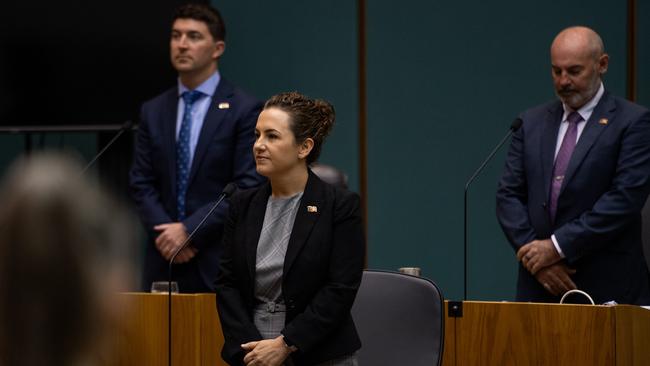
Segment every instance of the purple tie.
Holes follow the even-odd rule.
[[[558,197],[561,189],[565,173],[577,141],[577,126],[579,122],[583,120],[579,113],[574,111],[570,113],[567,119],[569,124],[569,126],[565,134],[556,158],[552,178],[550,202],[550,213],[551,221],[554,222],[557,208]]]

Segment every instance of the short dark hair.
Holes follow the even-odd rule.
[[[295,137],[297,143],[302,143],[305,139],[310,138],[314,141],[314,145],[310,153],[307,157],[307,164],[311,164],[317,160],[320,154],[323,143],[331,130],[335,121],[335,111],[333,106],[329,102],[319,99],[312,99],[297,92],[285,92],[273,96],[265,102],[264,109],[273,108],[277,108],[289,114],[290,120],[290,127]]]
[[[225,41],[226,33],[225,25],[220,13],[217,9],[207,4],[195,3],[188,3],[180,6],[176,9],[173,16],[172,23],[178,19],[190,19],[205,22],[213,38],[218,41]]]

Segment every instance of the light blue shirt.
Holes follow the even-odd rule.
[[[220,81],[220,73],[217,71],[194,90],[202,92],[205,95],[200,98],[192,105],[191,114],[191,118],[192,122],[190,134],[190,147],[189,162],[188,166],[191,168],[195,151],[206,114],[211,104],[214,93]],[[178,81],[178,102],[176,128],[176,139],[178,139],[180,128],[182,122],[185,105],[184,101],[181,95],[185,92],[190,90],[181,83],[180,78]]]

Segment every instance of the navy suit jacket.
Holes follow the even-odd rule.
[[[282,295],[287,308],[285,326],[282,332],[285,338],[298,347],[299,351],[290,355],[295,365],[311,365],[349,354],[360,348],[360,341],[350,313],[361,280],[364,263],[365,245],[358,195],[332,186],[322,181],[310,171],[309,176],[289,240],[283,268]],[[223,239],[224,251],[216,286],[218,308],[225,340],[222,352],[222,358],[232,365],[241,365],[244,355],[240,345],[247,342],[263,339],[253,322],[253,309],[256,304],[254,291],[257,247],[271,190],[270,183],[258,188],[241,192],[233,195],[230,217],[227,222]],[[317,208],[309,210],[308,205]]]
[[[262,107],[261,102],[237,88],[222,77],[217,87],[206,115],[193,157],[186,197],[186,217],[183,221],[188,233],[194,230],[229,182],[234,182],[241,188],[253,187],[264,179],[256,173],[252,150],[256,120]],[[167,279],[167,263],[155,247],[153,240],[158,234],[152,230],[155,225],[177,221],[176,193],[176,132],[178,97],[178,88],[174,87],[143,104],[135,148],[134,160],[130,175],[131,192],[142,221],[150,237],[145,260],[145,282]],[[190,264],[197,267],[204,284],[191,284],[188,288],[210,290],[216,276],[223,224],[228,210],[228,205],[225,201],[201,227],[192,241],[192,245],[200,251]]]
[[[497,216],[504,232],[515,251],[525,244],[535,239],[548,239],[554,234],[565,256],[567,264],[577,272],[572,277],[578,288],[587,292],[599,303],[614,300],[620,303],[650,304],[650,290],[648,284],[648,271],[642,251],[642,229],[641,212],[650,191],[650,112],[645,108],[605,92],[586,124],[570,160],[559,196],[555,222],[551,222],[548,207],[551,180],[557,136],[563,113],[562,103],[556,101],[530,109],[522,114],[523,126],[514,134],[508,153],[504,172],[498,186],[497,197]],[[520,263],[517,290],[518,301],[533,301],[554,302],[558,300],[545,290]]]

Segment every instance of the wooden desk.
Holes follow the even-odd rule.
[[[650,311],[639,307],[622,305],[616,306],[599,306],[467,301],[463,303],[463,317],[451,317],[445,313],[445,346],[443,365],[448,366],[483,365],[515,365],[519,366],[536,365],[569,365],[573,366],[622,365],[650,365]]]
[[[622,305],[608,307],[599,306],[467,301],[463,303],[463,317],[449,317],[445,303],[445,345],[443,366],[480,366],[547,366],[600,366],[650,366],[650,311],[639,307]],[[219,355],[224,340],[217,314],[214,294],[182,295],[173,295],[173,364],[183,366],[226,365]],[[117,339],[117,365],[149,365],[158,366],[167,364],[167,297],[163,295],[140,293],[121,294],[120,302],[127,301],[131,303],[126,325]]]

